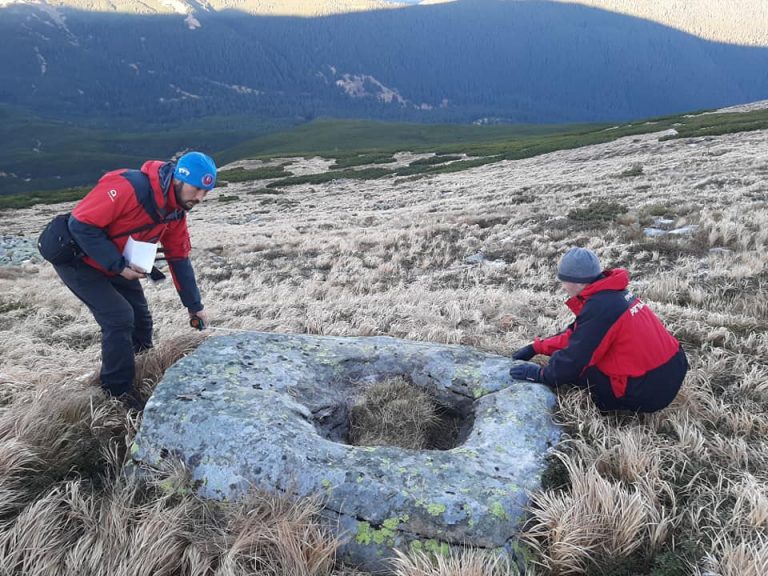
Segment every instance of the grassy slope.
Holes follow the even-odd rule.
[[[246,142],[217,154],[217,160],[229,162],[243,158],[269,158],[277,156],[295,156],[316,155],[332,158],[344,157],[365,153],[427,150],[442,153],[462,153],[481,156],[501,155],[508,158],[517,156],[524,157],[543,151],[567,148],[609,141],[623,136],[663,130],[674,127],[680,133],[679,137],[734,132],[768,127],[768,110],[736,114],[732,113],[679,115],[656,118],[615,126],[597,124],[575,125],[503,126],[485,126],[390,124],[368,121],[353,121],[319,120],[285,132],[270,135]]]
[[[768,109],[753,112],[687,115],[672,116],[616,126],[592,125],[562,126],[488,126],[390,124],[366,121],[319,120],[293,129],[249,140],[214,155],[219,165],[245,158],[271,159],[275,157],[316,155],[336,159],[340,167],[350,167],[356,164],[385,162],[388,155],[402,150],[435,152],[439,154],[466,154],[474,158],[449,164],[424,164],[407,167],[394,172],[385,168],[356,176],[369,179],[396,174],[400,176],[458,171],[504,159],[522,159],[553,151],[612,141],[623,136],[673,129],[679,131],[677,137],[705,136],[768,128]],[[24,134],[36,134],[52,148],[71,151],[46,156],[25,150],[19,140],[10,138],[10,134],[21,131],[21,120],[13,116],[0,129],[0,153],[5,158],[12,157],[19,170],[39,170],[50,178],[64,169],[81,165],[83,172],[99,165],[104,170],[126,165],[139,165],[147,157],[170,157],[179,141],[214,151],[225,142],[244,138],[247,132],[231,133],[206,131],[210,124],[185,133],[127,134],[111,137],[86,129],[34,122],[23,129]],[[0,195],[0,209],[19,208],[40,203],[55,203],[79,197],[88,189],[71,185],[63,189]],[[349,172],[340,171],[314,176],[290,177],[271,183],[272,187],[349,177]],[[255,173],[253,179],[266,177]]]
[[[286,132],[265,136],[224,151],[217,156],[222,162],[230,162],[238,159],[252,157],[294,156],[310,154],[335,157],[374,151],[394,151],[416,149],[432,149],[445,147],[461,147],[470,144],[485,144],[561,132],[566,128],[554,125],[493,126],[433,125],[387,123],[368,121],[321,119]],[[594,129],[594,126],[584,125],[581,130]]]
[[[191,213],[195,268],[214,326],[281,332],[336,335],[386,335],[413,340],[467,345],[507,356],[534,336],[554,333],[571,320],[552,284],[558,255],[570,244],[590,246],[607,265],[630,268],[633,288],[685,345],[692,367],[681,394],[670,408],[651,416],[600,416],[581,390],[560,390],[557,419],[567,427],[571,440],[559,448],[562,461],[536,499],[526,537],[529,575],[646,576],[764,576],[768,571],[768,298],[766,175],[768,166],[765,132],[728,137],[659,143],[656,137],[628,139],[607,146],[485,167],[465,177],[443,176],[393,185],[393,181],[348,182],[284,190],[269,196],[243,181],[222,192],[241,195],[239,202],[207,202]],[[99,331],[85,308],[60,283],[49,265],[0,269],[0,544],[0,574],[114,576],[120,574],[302,574],[309,576],[352,576],[352,570],[332,570],[327,551],[333,547],[299,505],[286,521],[277,504],[261,501],[220,505],[195,498],[185,470],[171,468],[138,480],[118,474],[136,422],[76,377],[98,370]],[[197,343],[171,283],[147,289],[160,345],[140,357],[139,382],[147,395],[166,367]],[[443,570],[414,558],[403,560],[396,576],[518,576],[515,570],[469,569],[474,556]],[[56,208],[0,213],[0,226],[31,237]],[[700,227],[695,234],[649,239],[642,231],[660,216]],[[697,134],[750,120],[734,115],[729,119],[696,118],[685,129]],[[473,265],[466,258],[479,254],[487,260]]]
[[[145,159],[169,157],[177,151],[180,143],[207,150],[216,150],[255,132],[254,128],[241,132],[215,132],[208,129],[216,123],[189,126],[187,132],[163,132],[143,134],[122,133],[115,135],[92,129],[44,121],[5,110],[0,127],[0,155],[3,159],[0,171],[37,175],[38,191],[25,190],[18,194],[7,194],[26,184],[9,179],[0,182],[0,208],[15,208],[41,203],[52,203],[72,199],[74,190],[93,181],[83,175],[97,168],[102,172],[120,166],[140,165]],[[467,144],[486,146],[495,142],[508,142],[515,138],[524,138],[534,134],[544,134],[563,129],[546,126],[514,127],[436,126],[350,121],[320,120],[289,131],[261,137],[213,155],[220,164],[243,158],[265,156],[320,154],[342,158],[356,155],[363,150],[398,150],[408,148],[434,148],[449,143],[457,147]],[[71,175],[68,181],[62,182],[55,175],[67,172]],[[46,142],[39,152],[34,152],[39,142]],[[22,133],[24,138],[11,137]]]
[[[754,393],[764,380],[765,370],[749,371],[764,358],[764,265],[754,260],[766,238],[759,230],[766,211],[751,194],[759,177],[739,161],[739,145],[712,140],[690,148],[685,142],[669,144],[688,151],[669,170],[669,147],[649,154],[644,148],[606,166],[616,149],[583,151],[590,161],[568,164],[559,172],[544,159],[511,165],[495,170],[495,178],[473,174],[471,184],[442,178],[391,186],[391,181],[363,184],[342,181],[328,187],[286,189],[281,203],[254,191],[230,209],[230,216],[264,211],[265,227],[253,227],[261,235],[239,244],[242,248],[210,275],[220,293],[241,294],[247,286],[260,286],[282,309],[295,308],[297,318],[278,329],[335,334],[381,333],[417,339],[465,343],[506,353],[505,345],[522,345],[532,333],[550,333],[561,326],[554,319],[561,307],[559,296],[551,293],[552,266],[561,247],[576,243],[591,245],[617,265],[626,265],[641,284],[642,295],[661,315],[689,350],[693,367],[687,388],[676,407],[649,418],[601,419],[579,395],[561,396],[561,414],[576,442],[565,453],[567,488],[539,496],[540,507],[528,533],[547,574],[579,573],[591,576],[672,575],[691,574],[686,562],[718,566],[712,573],[762,575],[757,565],[766,558],[765,548],[740,532],[761,521],[765,450],[756,447],[743,456],[742,434],[752,443],[765,434],[765,394]],[[656,125],[627,126],[594,135],[600,139],[687,122],[676,127],[682,134],[697,135],[755,127],[754,117],[706,115],[701,117],[660,119]],[[643,237],[642,227],[652,224],[657,214],[702,226],[694,237],[654,240]],[[495,264],[468,269],[463,258],[478,250]],[[243,303],[249,322],[263,322],[262,310]],[[509,314],[509,329],[496,331],[500,311]],[[733,250],[729,257],[707,256],[709,247]],[[430,568],[421,574],[469,574],[469,570],[439,571]],[[709,271],[705,277],[691,276],[704,265]],[[215,246],[233,244],[217,234]],[[357,198],[354,210],[345,211],[351,198]],[[752,489],[750,473],[760,478]],[[754,509],[743,502],[753,497]]]
[[[505,159],[522,159],[554,151],[607,142],[626,136],[666,130],[674,128],[679,134],[667,136],[673,138],[712,135],[768,128],[768,110],[746,113],[677,115],[617,126],[590,125],[584,126],[531,126],[509,127],[443,126],[420,126],[348,121],[319,121],[285,133],[272,135],[243,144],[220,155],[222,159],[232,160],[247,157],[271,158],[275,156],[317,155],[336,159],[336,165],[328,172],[283,178],[269,183],[270,189],[305,183],[320,183],[342,178],[373,179],[394,175],[401,176],[454,172]],[[369,164],[385,164],[392,154],[402,150],[434,152],[441,155],[466,154],[473,158],[448,164],[418,160],[403,168],[389,170],[385,167],[360,171],[348,170],[351,166]],[[248,174],[239,173],[235,176],[239,182],[248,179]],[[252,172],[251,180],[265,179],[257,172]],[[225,171],[223,179],[230,178]]]

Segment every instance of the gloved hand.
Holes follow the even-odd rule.
[[[517,350],[517,351],[512,354],[512,359],[519,360],[527,361],[534,357],[536,353],[532,344],[531,344]]]
[[[542,369],[539,365],[529,362],[517,364],[510,369],[510,375],[513,379],[522,380],[527,380],[533,382],[542,382],[542,374],[541,376]]]

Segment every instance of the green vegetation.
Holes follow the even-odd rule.
[[[503,159],[501,156],[489,156],[468,160],[464,160],[453,162],[449,164],[443,164],[435,166],[427,165],[414,165],[414,163],[406,167],[397,170],[395,175],[402,176],[408,176],[416,174],[432,174],[457,172],[491,163],[497,162]]]
[[[275,181],[267,185],[268,188],[275,188],[301,184],[318,184],[340,179],[352,179],[367,180],[380,178],[385,176],[392,175],[391,171],[384,168],[369,168],[360,170],[349,170],[335,171],[299,176],[294,176]]]
[[[60,190],[37,193],[8,195],[4,196],[0,195],[0,210],[25,208],[38,204],[54,204],[64,202],[76,201],[84,197],[90,189],[88,188],[69,188]]]
[[[446,155],[436,155],[431,157],[419,159],[414,161],[410,163],[410,166],[433,165],[461,159],[463,157],[458,155],[444,154]]]
[[[555,151],[608,142],[623,137],[673,129],[677,132],[662,139],[706,136],[768,128],[768,109],[739,113],[707,113],[670,116],[614,126],[599,125],[485,126],[395,124],[367,121],[321,119],[289,130],[248,140],[246,131],[218,132],[211,130],[190,131],[204,127],[190,124],[183,130],[153,134],[111,134],[49,122],[43,122],[9,113],[6,108],[4,122],[0,129],[0,155],[4,159],[0,171],[17,177],[0,176],[0,189],[7,194],[27,192],[24,196],[0,196],[0,208],[19,208],[39,203],[52,203],[78,199],[84,189],[71,187],[76,183],[92,184],[103,171],[103,167],[138,166],[148,157],[171,157],[181,142],[212,151],[219,165],[246,158],[270,159],[280,156],[319,156],[336,160],[330,172],[287,177],[284,166],[268,166],[249,170],[241,168],[221,172],[222,183],[280,178],[267,186],[273,188],[302,184],[318,184],[338,179],[375,179],[389,176],[414,177],[459,171],[503,160],[517,160]],[[355,166],[390,163],[394,153],[405,150],[416,152],[433,152],[437,155],[393,170],[382,167],[351,170]],[[47,153],[31,153],[32,144],[11,136],[22,129],[23,119],[30,123],[23,126],[25,137],[46,142]],[[643,167],[637,164],[616,175],[622,179],[642,175]],[[571,215],[575,220],[596,219],[579,213]],[[33,182],[28,184],[19,175],[35,174]],[[241,144],[226,149],[226,143],[235,141]],[[70,188],[42,192],[63,185]],[[459,154],[471,157],[461,161]]]
[[[553,455],[548,455],[545,459],[546,467],[542,473],[541,483],[544,490],[563,490],[570,488],[570,478],[567,469],[562,460]]]
[[[751,112],[669,116],[615,126],[602,124],[582,125],[504,126],[484,126],[389,124],[379,122],[324,119],[300,126],[292,130],[259,138],[223,152],[217,156],[227,161],[248,157],[270,158],[276,156],[319,156],[337,159],[334,168],[388,162],[394,153],[405,150],[416,152],[435,152],[438,156],[414,162],[393,172],[398,176],[454,172],[502,160],[517,160],[555,151],[608,142],[623,137],[663,131],[673,128],[679,133],[664,138],[680,138],[768,128],[768,109]],[[637,176],[643,167],[630,167],[621,177]],[[459,153],[473,157],[467,160],[457,160]],[[381,178],[381,173],[369,172],[370,177]]]
[[[568,213],[568,219],[584,222],[595,221],[601,222],[614,220],[619,214],[623,214],[629,211],[627,207],[618,203],[604,201],[600,200],[592,203],[586,207],[572,210]]]
[[[229,170],[223,170],[218,173],[218,178],[231,183],[235,182],[252,181],[256,180],[281,178],[287,175],[283,164],[278,166],[269,166],[253,169],[237,168]]]
[[[768,110],[758,110],[750,112],[734,113],[714,113],[691,116],[686,116],[671,126],[679,133],[674,136],[669,136],[662,139],[709,136],[748,131],[768,129]]]
[[[320,119],[287,131],[268,135],[241,144],[217,154],[215,159],[230,162],[244,158],[270,158],[278,156],[308,156],[315,155],[342,160],[340,167],[372,163],[383,163],[368,161],[377,158],[382,161],[385,156],[405,150],[445,153],[462,153],[470,146],[486,146],[496,144],[503,147],[511,140],[545,136],[571,130],[585,132],[596,128],[603,129],[608,125],[581,125],[573,126],[551,125],[480,126],[468,125],[429,125],[350,120]]]
[[[384,153],[373,153],[341,155],[337,156],[335,163],[330,168],[337,169],[348,168],[350,167],[371,164],[384,164],[394,162],[393,154],[386,152]]]

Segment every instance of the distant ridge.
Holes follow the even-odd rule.
[[[4,5],[18,5],[23,4],[49,7],[53,9],[70,8],[79,10],[96,12],[136,14],[186,14],[212,12],[227,10],[238,10],[256,15],[316,17],[321,16],[403,7],[399,2],[390,2],[386,0],[201,0],[24,0],[0,0],[0,8]]]
[[[649,20],[710,40],[750,46],[768,46],[768,0],[541,0],[582,5]],[[228,10],[238,10],[257,15],[314,17],[366,11],[441,4],[460,0],[199,0],[0,0],[0,7],[13,4],[25,4],[101,12],[140,14],[188,14]],[[514,2],[531,0],[507,0]]]
[[[768,0],[553,0],[565,3],[574,3],[638,17],[666,25],[709,40],[752,46],[768,46]]]

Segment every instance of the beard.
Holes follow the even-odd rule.
[[[191,201],[184,201],[181,194],[184,184],[183,182],[174,179],[173,184],[174,192],[176,200],[178,206],[182,207],[186,211],[190,211],[194,206],[196,204]]]

